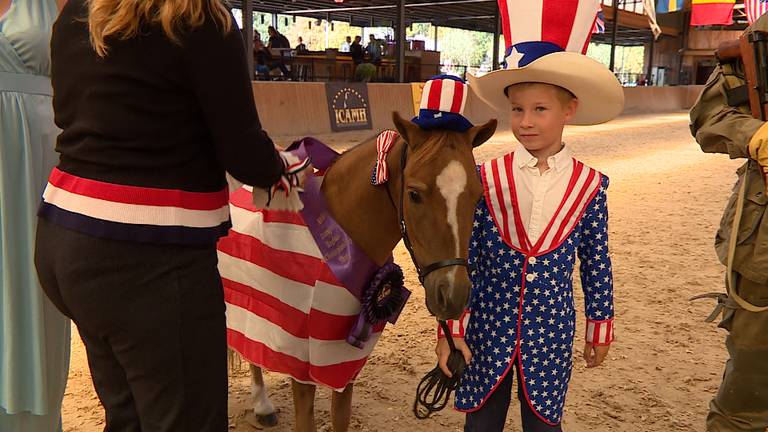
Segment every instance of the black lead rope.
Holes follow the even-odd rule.
[[[461,376],[466,366],[466,364],[463,354],[456,347],[446,321],[438,321],[441,327],[449,345],[451,351],[447,361],[447,367],[452,372],[452,377],[447,377],[438,365],[423,377],[417,388],[417,392],[413,407],[414,415],[419,419],[426,419],[433,413],[442,410],[447,406],[451,395],[457,387]]]

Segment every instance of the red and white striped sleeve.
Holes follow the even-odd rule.
[[[455,320],[447,320],[447,323],[451,332],[451,336],[455,338],[464,338],[465,336],[466,330],[471,313],[469,309],[466,309],[462,314],[459,319]],[[446,336],[445,335],[441,327],[438,324],[437,330],[438,338],[442,338]]]
[[[587,319],[586,342],[590,343],[596,346],[603,346],[610,345],[614,341],[613,318],[606,320],[595,320]]]
[[[612,265],[609,252],[607,223],[608,215],[606,190],[608,186],[608,177],[602,176],[600,189],[590,203],[582,221],[582,238],[577,250],[580,263],[580,272],[585,304],[585,313],[587,320],[586,341],[594,345],[609,345],[614,339],[614,310]]]

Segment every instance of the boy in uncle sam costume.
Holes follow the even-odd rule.
[[[503,431],[511,396],[513,379],[516,374],[524,432],[559,431],[572,367],[572,357],[576,319],[571,275],[578,255],[586,310],[586,341],[583,355],[589,368],[601,365],[613,340],[613,291],[611,263],[608,252],[606,191],[608,178],[574,158],[569,148],[561,143],[564,124],[587,125],[609,121],[622,111],[624,100],[621,86],[607,68],[584,55],[599,5],[599,0],[499,0],[507,49],[506,68],[478,78],[470,76],[469,85],[480,98],[511,119],[511,128],[520,144],[511,153],[482,165],[479,170],[484,186],[484,199],[478,204],[470,248],[472,291],[468,308],[460,319],[449,323],[456,344],[468,362],[455,395],[455,409],[467,413],[465,431]],[[447,375],[448,344],[440,331],[437,348],[439,363]]]

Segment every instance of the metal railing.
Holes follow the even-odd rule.
[[[644,12],[644,6],[642,0],[601,0],[601,4],[607,6],[611,7],[615,4],[617,4],[619,9],[634,13],[643,14]]]
[[[614,74],[622,85],[627,87],[642,86],[650,86],[654,85],[653,77],[649,80],[646,73],[634,73],[620,72]]]
[[[440,73],[450,75],[456,76],[466,80],[466,76],[468,67],[466,65],[446,64],[440,64]]]

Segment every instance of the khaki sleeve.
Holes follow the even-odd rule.
[[[690,112],[690,131],[704,152],[715,153],[727,153],[732,158],[749,158],[748,144],[753,134],[762,126],[763,122],[740,110],[727,104],[725,92],[726,84],[721,69],[717,67]]]

